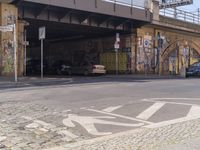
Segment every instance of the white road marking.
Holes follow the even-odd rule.
[[[158,102],[162,103],[171,104],[181,105],[190,106],[200,106],[200,105],[188,103],[184,103],[174,102],[162,101],[150,99],[143,99],[142,101],[150,102],[154,102],[154,103]]]
[[[122,105],[118,105],[120,106],[112,106],[102,110],[103,111],[111,113],[112,112],[122,107]]]
[[[196,115],[200,116],[200,106],[192,106],[188,114],[187,115],[188,117],[193,116],[198,116]]]
[[[189,100],[200,101],[200,98],[149,98],[146,100]]]
[[[113,125],[117,126],[132,127],[138,127],[144,125],[143,123],[132,124],[109,121],[103,120],[101,119],[115,119],[115,117],[105,116],[89,117],[91,116],[80,116],[73,114],[69,114],[67,118],[63,120],[63,124],[67,126],[68,127],[75,127],[75,124],[72,122],[76,122],[79,123],[82,127],[86,129],[87,132],[93,135],[99,136],[112,134],[112,132],[100,132],[96,129],[95,124]]]
[[[152,116],[166,104],[163,102],[162,103],[160,102],[157,103],[155,103],[147,109],[138,115],[136,118],[140,119],[147,120]]]
[[[86,110],[99,113],[108,115],[121,118],[134,121],[141,122],[147,124],[153,124],[153,122],[143,120],[135,118],[122,115],[111,113],[106,112],[92,109],[84,109]]]

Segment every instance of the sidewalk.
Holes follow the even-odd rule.
[[[183,79],[183,78],[179,76],[167,75],[159,76],[161,75],[149,74],[146,75],[142,74],[129,74],[125,75],[106,75],[101,77],[110,78],[118,78],[125,79],[123,78],[129,79],[133,79],[144,80],[148,80],[163,79]]]
[[[40,86],[53,85],[64,84],[68,84],[72,82],[72,78],[46,78],[46,77],[42,79],[39,77],[22,77],[18,78],[18,82],[14,82],[14,79],[9,77],[0,77],[0,89],[6,89],[15,88],[19,88],[35,86]]]
[[[80,76],[55,76],[45,77],[42,79],[39,77],[20,77],[18,78],[18,82],[14,82],[14,79],[11,77],[0,77],[0,89],[18,88],[22,87],[41,86],[45,86],[64,85],[72,85],[91,84],[98,84],[112,82],[114,83],[119,82],[144,82],[154,80],[159,80],[178,79],[184,79],[178,76],[169,76],[149,75],[142,75],[136,74],[138,75],[114,75],[94,76],[86,76],[88,77]]]
[[[56,147],[47,149],[44,150],[199,150],[200,146],[200,129],[199,122],[200,124],[200,119],[195,119],[197,120],[193,120],[175,124],[173,124],[161,127],[155,128],[145,128],[145,127],[138,129],[130,131],[123,132],[108,136],[98,138],[85,141],[77,142]]]

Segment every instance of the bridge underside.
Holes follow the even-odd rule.
[[[116,33],[120,33],[121,42],[120,43],[120,50],[124,51],[122,55],[131,57],[132,46],[131,45],[131,38],[135,38],[136,34],[136,29],[149,22],[150,14],[149,12],[145,10],[132,8],[125,6],[115,5],[106,2],[94,1],[90,4],[85,1],[84,5],[82,1],[77,0],[75,4],[74,1],[63,1],[63,5],[58,4],[56,0],[53,4],[47,1],[38,2],[26,1],[18,1],[17,5],[19,12],[19,18],[26,21],[28,25],[25,27],[27,35],[27,40],[29,41],[29,45],[27,49],[27,60],[34,61],[40,60],[40,42],[38,38],[38,31],[39,27],[46,26],[46,37],[44,45],[44,55],[50,69],[54,63],[60,61],[71,64],[74,63],[81,63],[78,61],[92,61],[98,64],[106,58],[100,56],[103,53],[110,53],[114,56],[114,46],[116,35]],[[132,60],[131,58],[126,60],[121,68],[122,72],[134,70],[130,64]],[[108,71],[113,72],[115,69],[114,64],[110,64],[112,67]],[[46,70],[47,75],[48,74],[53,72],[50,70]],[[86,8],[85,3],[90,5],[90,8]],[[71,7],[76,4],[76,7]],[[136,17],[140,18],[138,21]],[[101,10],[101,13],[97,12]]]
[[[19,17],[22,19],[32,19],[32,20],[53,22],[71,24],[76,25],[89,26],[99,28],[109,29],[122,31],[126,31],[130,30],[135,27],[138,27],[148,22],[148,19],[144,20],[136,20],[133,18],[124,17],[120,15],[112,15],[108,13],[106,14],[102,14],[95,12],[91,12],[90,10],[86,11],[78,9],[61,7],[51,5],[43,4],[36,3],[23,1],[24,2],[21,2],[17,5],[19,9]]]

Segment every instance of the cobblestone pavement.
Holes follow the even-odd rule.
[[[66,117],[67,110],[63,112],[59,112],[50,109],[41,105],[35,104],[28,102],[22,102],[11,101],[5,102],[0,103],[0,149],[5,150],[39,150],[45,148],[57,146],[65,143],[72,142],[76,141],[69,137],[65,134],[68,130],[62,123],[61,118]],[[76,140],[84,140],[85,136],[83,137],[80,135],[76,137]],[[44,121],[48,120],[48,123]],[[80,133],[76,133],[77,135]],[[53,122],[53,124],[50,123]]]
[[[144,127],[139,129],[114,135],[103,137],[98,138],[89,141],[89,145],[87,142],[81,142],[92,138],[92,136],[80,135],[81,132],[78,131],[75,133],[68,128],[62,124],[62,119],[67,116],[68,111],[64,111],[60,112],[53,110],[41,105],[28,102],[22,102],[10,101],[0,103],[0,114],[0,149],[5,150],[36,150],[52,148],[55,149],[54,147],[65,145],[63,149],[68,150],[134,150],[162,150],[171,145],[182,142],[186,142],[191,139],[196,138],[200,136],[200,120],[195,120],[157,128],[153,129],[149,129]],[[73,133],[78,136],[73,138],[69,137],[67,132]],[[75,146],[80,145],[77,147]]]
[[[184,141],[180,143],[168,146],[169,147],[162,149],[165,150],[199,150],[200,146],[200,138],[198,137],[199,138],[195,138],[190,140]]]
[[[182,123],[178,123],[176,124],[158,128],[152,129],[148,129],[144,128],[127,132],[112,136],[108,137],[100,138],[95,140],[73,144],[64,145],[63,147],[58,147],[57,150],[199,150],[199,146],[200,130],[200,119],[196,120],[195,120]]]

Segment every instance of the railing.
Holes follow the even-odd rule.
[[[200,13],[197,14],[181,10],[177,9],[171,9],[167,8],[169,9],[165,8],[167,9],[161,9],[160,11],[160,15],[172,18],[183,21],[195,24],[200,24]]]
[[[103,1],[112,3],[120,5],[125,5],[126,6],[133,7],[141,9],[149,8],[150,4],[148,0],[101,0]]]

